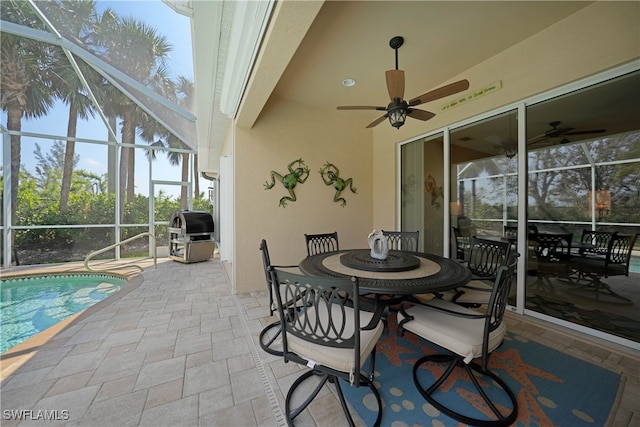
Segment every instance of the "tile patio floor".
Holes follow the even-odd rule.
[[[286,424],[282,415],[283,394],[300,372],[300,367],[292,363],[286,365],[277,357],[266,354],[258,347],[257,338],[260,329],[273,319],[268,317],[268,299],[266,291],[233,296],[224,264],[215,258],[205,262],[186,264],[160,259],[156,270],[151,265],[123,291],[91,308],[75,318],[14,348],[2,356],[1,377],[2,426],[43,425],[41,420],[17,420],[7,416],[7,410],[31,410],[34,418],[39,410],[56,411],[59,420],[46,422],[46,425],[112,426],[142,425],[159,426],[280,426]],[[624,388],[612,426],[640,426],[640,352],[580,335],[555,326],[509,314],[507,321],[510,330],[546,345],[621,373],[624,379]],[[299,426],[336,426],[345,424],[339,405],[331,392],[323,390],[322,395],[297,420]]]

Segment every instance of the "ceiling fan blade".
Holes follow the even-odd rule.
[[[441,87],[414,98],[409,101],[409,105],[413,106],[421,104],[442,98],[465,90],[469,89],[469,82],[465,79]]]
[[[555,128],[550,130],[545,133],[545,136],[549,138],[554,138],[562,136],[573,130],[575,128],[565,128],[559,129]]]
[[[385,120],[388,116],[388,114],[386,114],[378,118],[368,125],[366,128],[372,128],[376,126]]]
[[[565,132],[564,135],[572,135],[591,134],[602,133],[606,132],[606,129],[596,129],[592,130],[579,131],[571,132]]]
[[[374,106],[339,106],[338,105],[337,110],[373,110],[386,111],[386,107]]]
[[[388,92],[391,100],[397,99],[402,100],[404,99],[405,81],[404,71],[396,69],[397,70],[389,70],[385,73]]]
[[[412,118],[424,121],[428,120],[434,117],[436,115],[433,113],[428,111],[417,109],[415,109],[411,108],[410,110],[409,108],[407,115]]]

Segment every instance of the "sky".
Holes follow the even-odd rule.
[[[159,35],[163,35],[173,47],[169,55],[168,72],[173,79],[181,75],[193,80],[193,68],[190,25],[190,19],[176,12],[160,0],[118,1],[104,1],[96,0],[98,12],[110,7],[123,17],[133,17],[143,21],[156,29]],[[68,111],[64,103],[58,102],[47,117],[34,120],[22,119],[22,131],[54,135],[66,136],[67,131]],[[107,170],[106,146],[82,143],[76,143],[76,154],[80,157],[76,167],[101,175],[106,174]],[[97,113],[95,119],[78,121],[77,137],[105,141],[109,133]],[[43,152],[48,152],[48,147],[54,140],[22,137],[22,165],[32,173],[35,169],[36,162],[31,154],[35,148],[35,143],[39,144]],[[153,179],[180,181],[180,166],[170,166],[164,154],[160,153],[153,165]],[[147,185],[148,164],[144,155],[136,155],[136,193],[148,196]],[[179,186],[161,186],[164,191],[174,196],[179,195]],[[199,190],[206,192],[209,182],[201,178]],[[2,110],[0,117],[2,125],[6,127],[7,121],[6,113]],[[119,129],[116,136],[121,137]]]

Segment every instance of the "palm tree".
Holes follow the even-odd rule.
[[[123,18],[118,20],[117,30],[106,34],[100,34],[100,44],[105,47],[105,51],[109,61],[126,73],[151,89],[159,90],[162,95],[171,86],[166,72],[165,63],[171,48],[165,37],[158,34],[156,30],[144,23],[131,18]],[[119,109],[122,120],[122,144],[135,144],[137,121],[140,117],[140,108],[129,98],[122,96],[114,100]],[[126,186],[127,201],[133,203],[135,195],[134,190],[135,150],[132,146],[121,150],[121,187]]]
[[[55,17],[56,26],[66,37],[76,41],[87,49],[92,49],[88,42],[99,21],[94,0],[58,0],[54,2],[43,3],[41,7],[47,16]],[[69,114],[67,130],[67,137],[75,139],[77,132],[77,124],[78,118],[87,119],[94,116],[96,107],[88,95],[84,86],[76,72],[64,54],[60,51],[60,56],[55,63],[55,67],[53,87],[56,91],[56,95],[69,106]],[[62,178],[59,210],[64,213],[67,209],[72,180],[73,162],[75,151],[75,141],[71,139],[66,141],[65,159]],[[78,66],[86,79],[91,82],[94,88],[100,88],[102,77],[82,61],[77,61]]]
[[[156,121],[147,116],[141,127],[140,137],[147,142],[153,147],[161,147],[188,150],[189,146]],[[166,89],[173,89],[173,93],[168,94],[167,98],[179,106],[184,108],[189,109],[194,101],[195,86],[193,82],[184,76],[180,76],[174,84]],[[181,180],[186,183],[189,179],[189,153],[183,152],[167,151],[167,156],[171,165],[182,164],[182,173]],[[181,189],[181,209],[187,209],[187,188],[183,186]],[[155,150],[149,150],[147,155],[155,159]],[[199,188],[196,188],[196,196],[199,192]]]
[[[7,130],[20,132],[23,117],[30,118],[40,117],[46,114],[53,104],[49,70],[52,57],[52,46],[26,38],[2,32],[1,42],[1,54],[0,67],[2,77],[0,87],[0,101],[1,107],[7,114]],[[2,19],[8,21],[26,25],[25,20],[29,20],[28,25],[33,28],[44,29],[41,22],[34,14],[29,4],[25,2],[3,1],[1,9]],[[21,136],[11,134],[11,208],[12,220],[15,224],[18,192],[19,172],[21,160]]]

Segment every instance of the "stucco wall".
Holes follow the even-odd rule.
[[[272,98],[252,129],[237,128],[235,150],[235,259],[234,266],[236,291],[240,293],[265,288],[265,282],[259,246],[260,239],[267,239],[272,263],[277,264],[296,264],[306,256],[304,233],[338,232],[341,249],[366,246],[366,237],[372,226],[372,152],[370,132],[354,131],[348,119],[336,112],[324,112]],[[272,170],[284,175],[290,162],[299,158],[303,159],[311,171],[305,184],[298,184],[295,189],[297,201],[288,203],[285,209],[279,206],[279,199],[289,194],[279,181],[271,190],[265,190],[264,185]],[[327,160],[337,167],[343,179],[352,178],[358,194],[345,190],[342,194],[347,202],[345,208],[333,201],[335,189],[323,183],[319,170]]]

